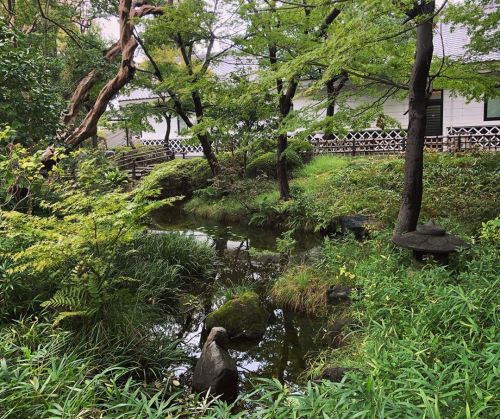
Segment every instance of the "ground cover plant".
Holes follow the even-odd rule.
[[[127,188],[120,173],[97,153],[80,152],[68,157],[64,164],[72,174],[69,178],[57,171],[38,181],[45,186],[30,191],[38,204],[28,213],[11,210],[2,211],[0,221],[0,333],[2,337],[2,373],[0,381],[0,416],[63,417],[85,414],[119,417],[149,416],[156,417],[184,409],[169,402],[180,391],[170,384],[159,388],[157,383],[168,378],[168,366],[184,359],[184,354],[178,349],[175,335],[152,333],[153,325],[163,322],[166,314],[174,310],[182,293],[196,282],[209,282],[213,275],[214,252],[209,247],[188,237],[176,235],[150,235],[146,228],[148,214],[169,201],[139,201]]]

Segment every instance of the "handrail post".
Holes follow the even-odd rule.
[[[135,157],[132,161],[132,180],[136,180],[136,160]]]

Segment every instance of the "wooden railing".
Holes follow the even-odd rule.
[[[310,141],[314,148],[314,153],[319,154],[365,155],[370,154],[392,154],[403,153],[406,148],[406,137],[398,138],[380,136],[371,138],[357,138],[353,137],[344,140],[335,138],[329,139],[325,136],[320,136],[316,135],[309,138]],[[458,135],[438,136],[430,136],[425,138],[425,149],[443,152],[457,152],[477,150],[486,151],[500,151],[500,135],[496,134],[456,134]]]
[[[134,180],[138,179],[150,173],[156,165],[173,159],[174,155],[172,151],[164,147],[146,147],[143,149],[139,149],[120,153],[115,155],[111,158],[119,168],[129,173],[130,178]]]

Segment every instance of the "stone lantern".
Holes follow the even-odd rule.
[[[470,245],[456,236],[447,233],[445,229],[435,224],[431,219],[427,224],[419,225],[415,231],[399,235],[393,236],[392,241],[396,245],[413,251],[414,259],[420,263],[423,259],[424,255],[430,255],[441,264],[446,265],[449,263],[449,255],[459,249],[465,249],[470,248]]]

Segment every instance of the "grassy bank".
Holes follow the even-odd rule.
[[[291,182],[293,199],[286,203],[280,203],[274,180],[264,179],[243,179],[236,182],[233,193],[226,191],[220,195],[212,187],[199,191],[185,206],[186,211],[193,214],[222,221],[236,221],[264,226],[294,227],[307,230],[330,227],[340,215],[365,214],[376,220],[380,229],[392,226],[397,214],[403,178],[404,160],[400,157],[355,157],[319,156],[298,170]],[[497,182],[500,163],[500,155],[490,153],[459,155],[428,153],[425,162],[424,194],[421,220],[432,218],[449,228],[462,230],[469,233],[478,229],[482,221],[494,218],[500,206]]]
[[[496,180],[499,157],[491,154],[455,156],[428,154],[426,161],[426,190],[422,218],[432,217],[463,235],[473,244],[472,249],[456,255],[448,268],[429,263],[422,269],[414,268],[408,252],[390,245],[391,225],[397,213],[403,161],[397,157],[364,158],[319,157],[296,171],[292,184],[294,200],[280,204],[273,179],[232,177],[206,186],[210,180],[202,159],[163,164],[131,194],[121,187],[122,179],[104,161],[100,167],[93,158],[80,165],[79,177],[40,196],[45,212],[29,214],[5,210],[0,216],[0,417],[182,417],[343,418],[362,417],[499,418],[500,402],[499,262],[500,224],[497,217],[499,198]],[[153,192],[166,197],[187,187],[198,190],[185,207],[190,213],[210,218],[310,230],[331,226],[338,216],[356,213],[368,214],[377,221],[369,239],[361,243],[349,238],[328,239],[300,265],[289,264],[271,286],[271,297],[282,306],[325,319],[326,343],[336,321],[349,318],[342,343],[309,355],[309,366],[300,387],[291,388],[275,380],[260,380],[232,406],[191,394],[172,374],[170,367],[185,360],[174,330],[168,329],[169,316],[184,308],[182,298],[214,280],[215,252],[206,245],[175,234],[153,236],[144,233],[148,213],[171,201],[148,201]],[[325,293],[333,285],[357,287],[351,302],[329,307]],[[326,368],[351,368],[340,384],[319,379]],[[289,251],[293,241],[290,235],[281,238],[280,250]],[[156,325],[166,324],[164,332],[152,333]],[[103,187],[101,178],[117,180]],[[171,181],[177,189],[168,189]]]

